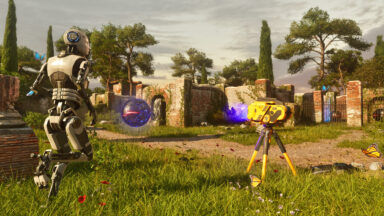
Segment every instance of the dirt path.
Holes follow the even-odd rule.
[[[222,140],[216,135],[206,135],[188,138],[160,138],[134,137],[108,131],[104,130],[100,130],[96,132],[99,138],[111,140],[133,142],[138,145],[149,148],[171,148],[178,152],[184,152],[191,149],[198,150],[201,155],[210,155],[214,154],[241,158],[249,160],[253,152],[254,146],[247,146],[233,142]],[[316,165],[338,163],[345,163],[349,164],[353,162],[364,164],[366,166],[374,161],[383,162],[382,159],[376,159],[365,156],[359,149],[347,148],[336,148],[337,144],[344,140],[360,140],[364,135],[363,131],[358,130],[354,130],[340,136],[336,139],[321,140],[317,142],[307,142],[299,144],[285,144],[288,154],[296,166],[304,167],[308,167]],[[268,160],[273,163],[282,164],[286,164],[285,160],[280,158],[281,154],[278,146],[274,145],[270,147]],[[258,154],[257,159],[261,159],[262,155],[262,151]]]

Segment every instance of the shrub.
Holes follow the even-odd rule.
[[[35,112],[27,112],[24,118],[24,120],[27,124],[29,126],[36,129],[43,129],[43,125],[46,118],[47,118],[48,114],[43,114]]]

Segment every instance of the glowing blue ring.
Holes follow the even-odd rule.
[[[73,31],[71,31],[67,33],[67,37],[68,41],[74,43],[79,41],[80,40],[80,36],[77,32]],[[74,38],[71,38],[71,35],[74,34],[76,35],[76,38],[72,39]]]

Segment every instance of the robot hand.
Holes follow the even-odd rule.
[[[37,95],[38,92],[36,90],[33,90],[29,91],[26,95],[26,96],[30,96]]]

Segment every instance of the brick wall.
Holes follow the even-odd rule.
[[[362,89],[361,82],[359,81],[349,81],[347,87],[347,91],[346,95],[347,95],[346,99],[347,117],[347,125],[350,126],[362,126],[363,122],[362,121]]]
[[[317,123],[319,123],[323,122],[323,96],[322,91],[318,90],[313,92],[313,104],[314,110],[313,121]]]
[[[0,75],[0,180],[10,176],[19,177],[23,177],[32,174],[37,164],[37,160],[30,160],[30,154],[39,152],[38,140],[30,127],[25,127],[25,124],[22,120],[21,115],[12,107],[17,100],[19,95],[19,79],[15,77]]]
[[[35,158],[33,161],[30,157],[31,153],[39,153],[38,140],[31,128],[10,128],[8,129],[0,129],[0,180],[10,176],[17,177],[23,177],[27,176],[32,175],[36,167],[38,162]]]

